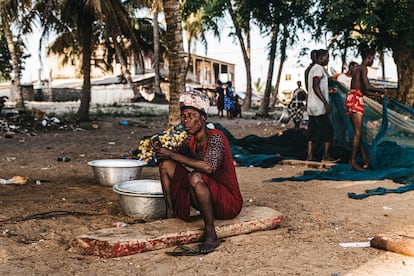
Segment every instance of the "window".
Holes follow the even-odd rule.
[[[291,79],[291,74],[286,74],[285,76],[285,80],[288,81],[292,80]]]

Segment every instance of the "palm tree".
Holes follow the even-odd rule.
[[[120,1],[111,1],[111,2],[100,0],[94,0],[94,5],[97,16],[104,24],[104,29],[107,36],[112,38],[112,42],[114,46],[116,55],[121,65],[122,76],[127,80],[127,82],[134,92],[136,98],[140,97],[140,93],[137,87],[133,82],[131,74],[129,70],[128,62],[126,53],[127,53],[130,47],[135,54],[135,56],[138,61],[140,73],[143,73],[144,69],[143,55],[144,51],[142,41],[138,41],[137,36],[131,23],[133,22],[130,17],[126,8]]]
[[[287,57],[286,52],[288,41],[289,35],[289,31],[288,26],[289,25],[286,24],[282,25],[283,30],[281,35],[282,37],[280,45],[280,53],[281,53],[279,65],[278,72],[276,80],[275,90],[273,96],[270,107],[271,105],[272,109],[275,106],[279,91],[279,86],[285,61],[286,61]]]
[[[268,72],[265,89],[264,95],[262,99],[260,107],[257,113],[257,115],[262,116],[267,116],[269,113],[269,107],[272,84],[274,68],[277,46],[277,38],[279,30],[278,25],[277,25],[273,27],[271,34],[271,38],[269,56],[269,63]]]
[[[154,70],[155,74],[154,81],[154,90],[155,94],[162,94],[160,83],[161,82],[160,77],[160,39],[159,22],[158,20],[159,12],[162,7],[161,8],[162,4],[160,1],[153,1],[152,3],[153,25],[153,41],[154,49],[153,47],[154,57]]]
[[[169,112],[168,125],[171,126],[175,125],[179,121],[180,113],[178,102],[179,98],[179,94],[185,91],[185,78],[184,80],[185,62],[184,58],[185,56],[183,45],[182,21],[180,5],[180,1],[168,0],[163,0],[164,11],[167,27],[167,31],[166,36],[168,45],[169,77],[168,75],[169,83],[169,89],[170,93],[169,102]]]
[[[287,58],[286,53],[287,47],[292,44],[297,38],[297,29],[304,29],[307,24],[310,24],[307,14],[309,9],[312,5],[312,1],[291,1],[265,0],[260,2],[253,2],[252,9],[254,21],[258,24],[262,32],[268,35],[271,39],[269,46],[269,66],[264,96],[262,100],[258,115],[266,116],[268,115],[269,107],[274,107],[277,98],[282,69]],[[280,60],[275,89],[271,103],[270,100],[275,60],[278,42],[280,42],[279,46]]]
[[[226,8],[229,13],[233,23],[235,30],[235,35],[238,39],[240,44],[245,65],[246,73],[246,91],[245,98],[243,104],[243,109],[249,109],[251,106],[252,86],[251,77],[251,56],[250,51],[251,47],[250,36],[250,23],[251,19],[249,2],[243,1],[239,1],[225,0],[225,4]]]
[[[159,14],[162,9],[162,0],[129,0],[124,2],[124,4],[133,8],[139,8],[146,7],[151,9],[152,16],[153,40],[153,63],[155,76],[154,77],[154,92],[157,96],[162,94],[160,83],[161,83],[160,71],[161,49],[161,42],[159,20],[158,21]]]
[[[1,27],[0,30],[0,81],[6,80],[10,80],[11,78],[12,67],[9,61],[11,60],[10,54],[8,48],[6,39],[2,32]]]
[[[99,40],[99,34],[102,35],[99,31],[104,30],[103,34],[111,35],[113,40],[116,54],[122,65],[126,79],[133,86],[132,81],[124,55],[125,45],[116,43],[124,42],[124,37],[130,40],[131,44],[139,55],[141,54],[141,49],[133,31],[130,27],[130,20],[127,13],[120,0],[109,1],[101,0],[39,0],[36,4],[35,8],[44,28],[43,34],[46,35],[54,31],[59,34],[60,40],[68,42],[62,45],[61,54],[65,48],[80,53],[82,64],[83,83],[81,97],[81,103],[77,113],[77,117],[79,121],[89,121],[89,112],[91,96],[91,59],[93,50]],[[72,37],[74,40],[68,40],[67,37]],[[141,65],[143,64],[141,55]]]
[[[188,18],[185,18],[183,24],[183,28],[186,32],[187,48],[188,57],[186,65],[185,74],[185,79],[188,72],[189,67],[191,60],[191,45],[194,40],[200,40],[203,44],[206,51],[207,49],[207,41],[205,36],[206,32],[207,25],[204,23],[203,19],[205,15],[203,9],[201,9],[194,13],[189,14]]]
[[[13,76],[13,96],[16,103],[16,108],[20,110],[24,110],[25,108],[23,94],[21,87],[20,79],[21,75],[21,69],[20,67],[22,63],[21,56],[21,52],[19,49],[19,45],[15,41],[15,37],[12,32],[12,25],[15,24],[20,26],[16,29],[22,30],[21,26],[25,31],[30,30],[30,24],[25,23],[19,20],[25,19],[30,10],[31,4],[30,0],[4,0],[0,2],[0,24],[7,42],[7,46],[11,59],[12,68]]]

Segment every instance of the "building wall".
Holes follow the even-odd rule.
[[[228,81],[232,81],[234,86],[234,80],[235,65],[227,62],[208,58],[196,55],[191,55],[191,60],[187,76],[187,81],[190,86],[200,89],[214,89],[216,84],[219,79],[224,82]],[[79,59],[72,64],[62,64],[62,57],[52,54],[50,54],[47,59],[48,64],[51,69],[50,76],[53,80],[60,79],[66,79],[81,78],[80,69],[81,67]],[[112,77],[121,75],[121,66],[118,62],[113,64],[113,72],[108,72],[104,70],[104,64],[98,51],[94,56],[91,68],[91,79]],[[144,72],[154,72],[153,68],[152,57],[148,56],[144,58]],[[161,70],[161,77],[168,77],[168,60],[160,64]],[[137,75],[138,70],[133,58],[130,58],[129,64],[131,64],[129,69],[132,75]]]

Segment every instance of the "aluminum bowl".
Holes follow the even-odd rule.
[[[149,221],[167,217],[166,216],[165,203],[161,183],[159,180],[142,179],[138,180],[125,181],[118,183],[113,186],[113,190],[120,195],[120,201],[121,207],[125,215],[130,216],[145,221]]]
[[[102,185],[108,186],[112,186],[119,182],[124,181],[138,179],[141,177],[142,168],[147,164],[144,162],[139,160],[117,159],[102,159],[88,162],[88,165],[92,166],[96,181]]]

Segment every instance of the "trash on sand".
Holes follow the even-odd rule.
[[[369,238],[368,241],[364,242],[353,242],[343,243],[339,243],[340,246],[346,248],[355,248],[364,247],[368,247],[372,246],[370,244],[371,239],[373,239],[374,238]]]
[[[115,227],[119,228],[128,226],[128,224],[123,222],[117,222],[113,224],[115,225]]]
[[[62,162],[69,162],[70,160],[70,158],[66,157],[62,156],[64,157],[59,157],[58,156],[57,161]]]
[[[0,184],[9,185],[7,184],[22,185],[27,184],[29,177],[17,176],[13,176],[12,178],[5,180],[7,179],[0,179]]]
[[[388,216],[389,214],[392,209],[392,208],[387,206],[383,206],[384,212],[384,216]]]

